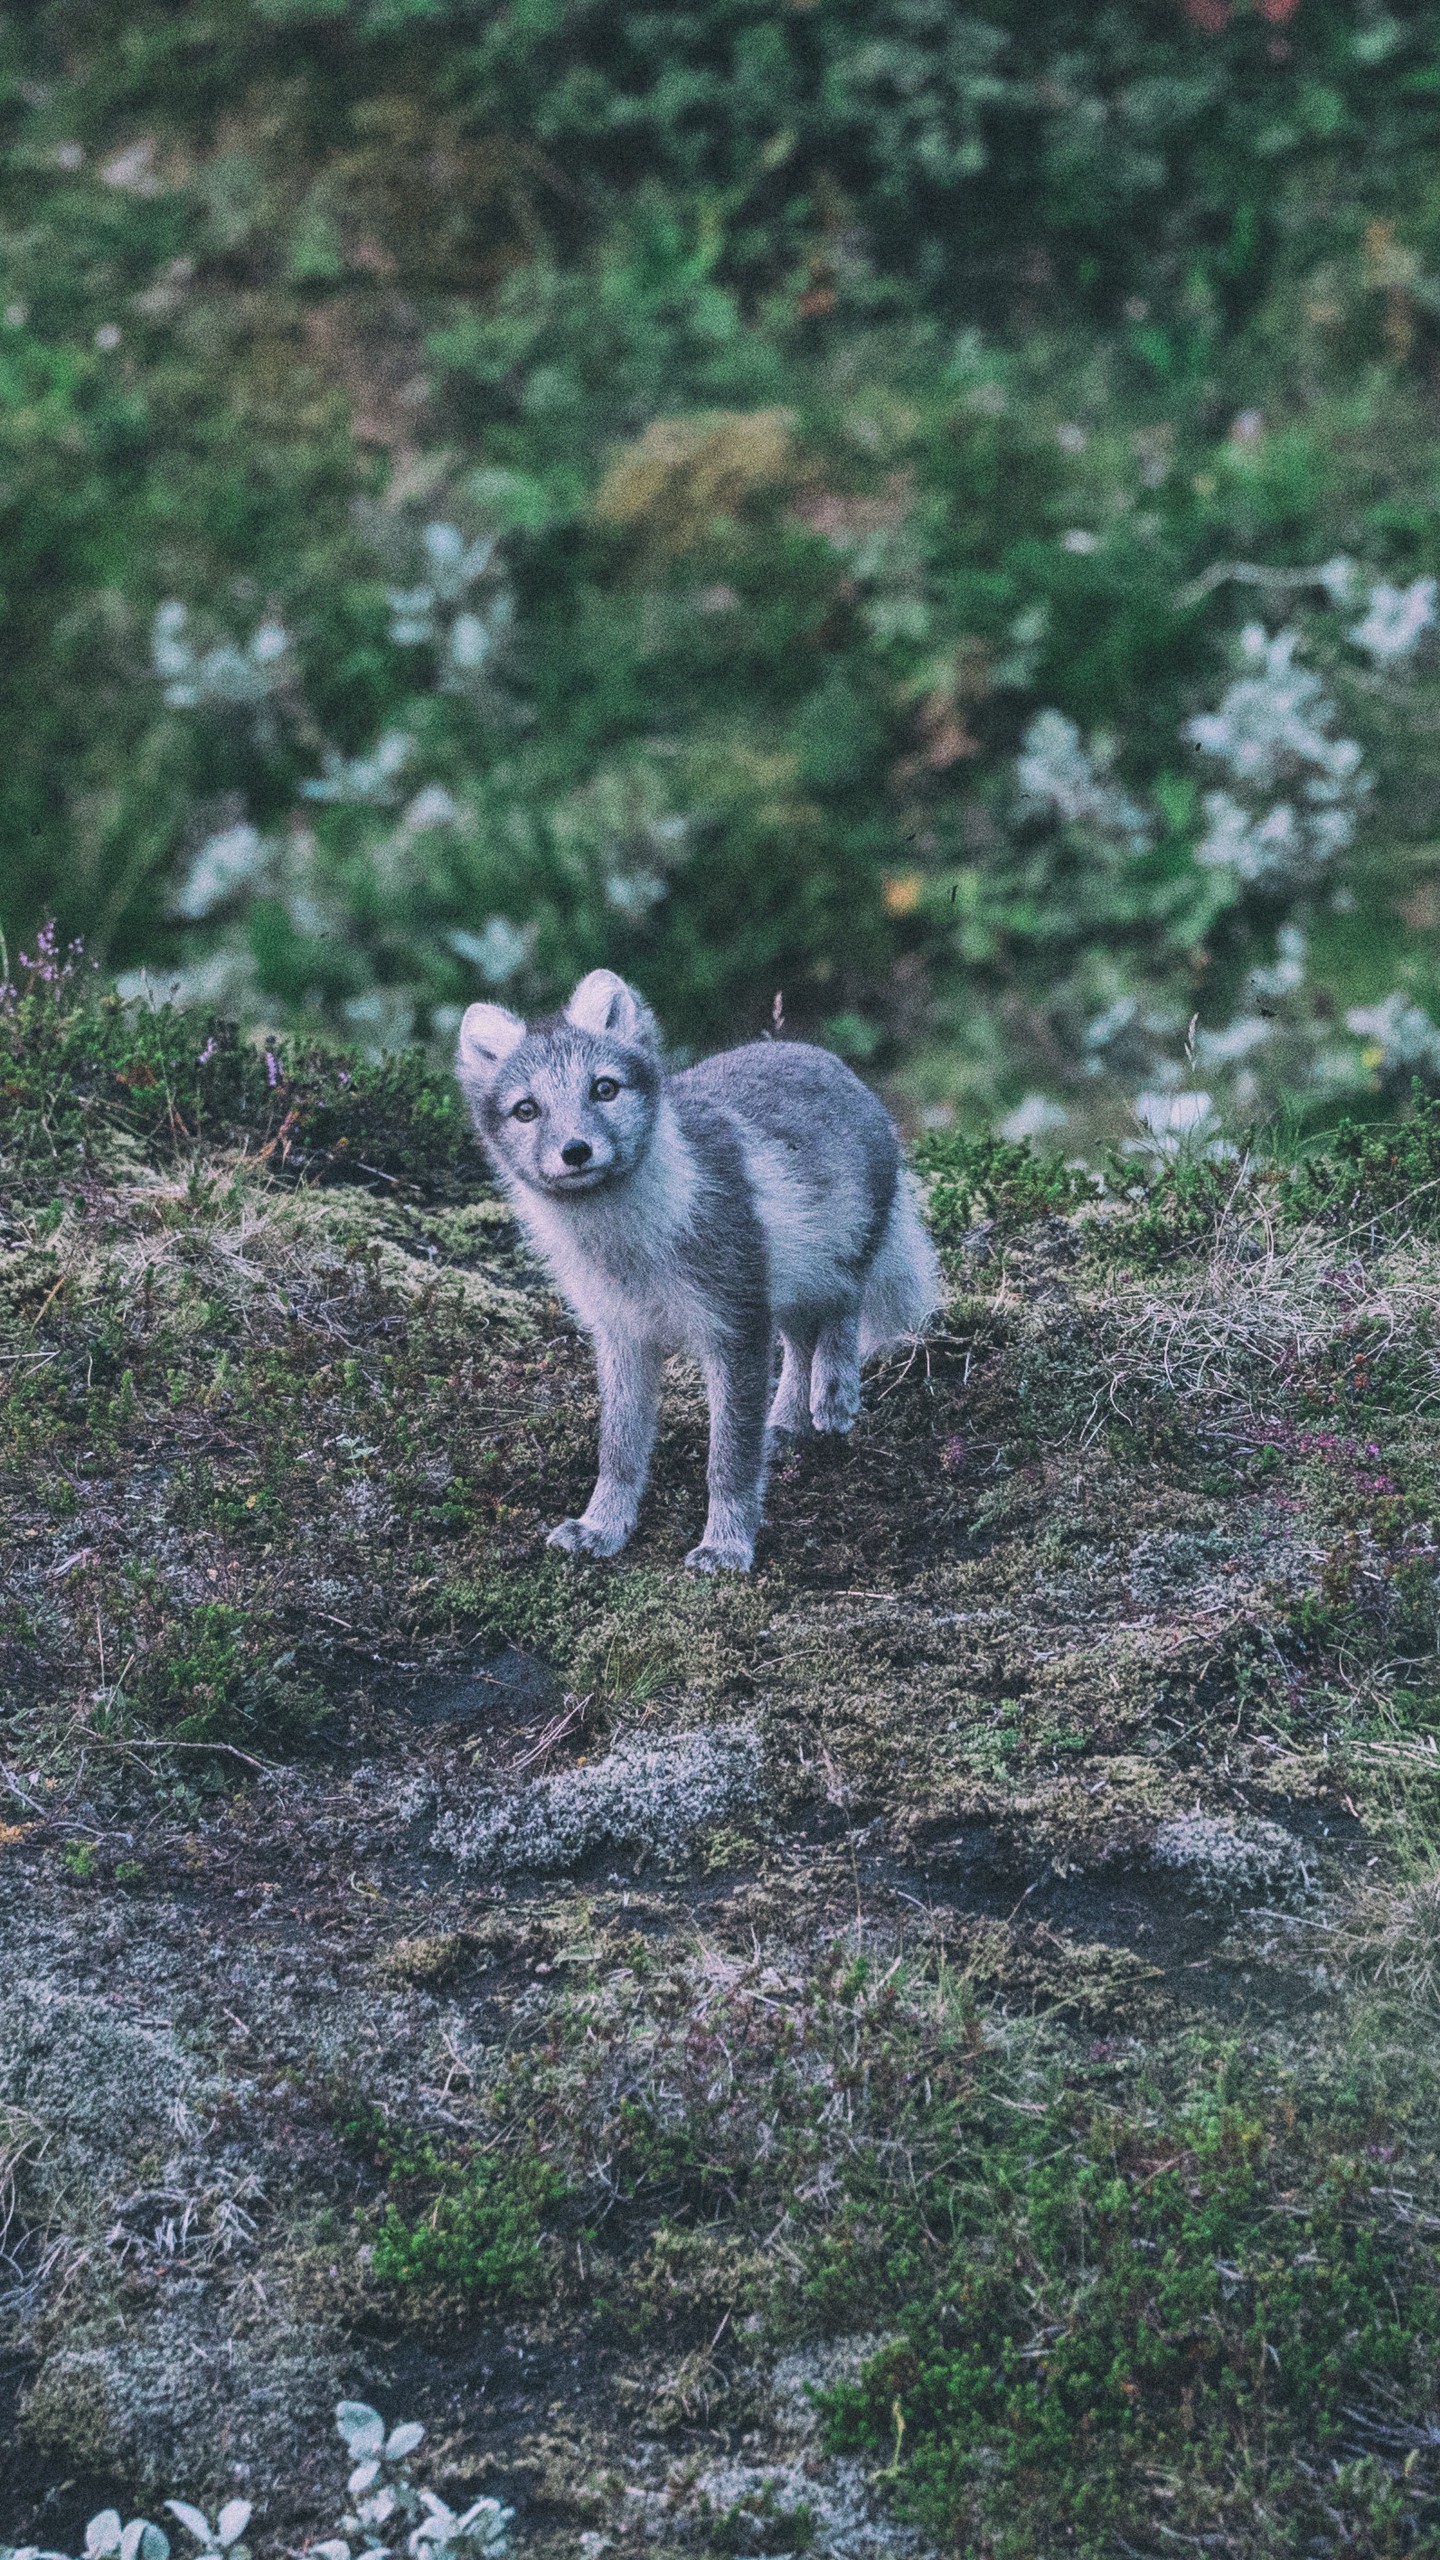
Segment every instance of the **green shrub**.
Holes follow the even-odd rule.
[[[432,2293],[513,2303],[543,2299],[551,2280],[544,2235],[546,2213],[565,2200],[569,2190],[560,2173],[539,2159],[478,2154],[462,2160],[445,2157],[428,2144],[395,2158],[389,2171],[403,2198],[388,2203],[375,2237],[372,2264],[377,2279],[404,2287],[422,2286]]]
[[[1275,1198],[1276,1169],[1258,1161],[1202,1156],[1197,1160],[1176,1159],[1147,1165],[1133,1157],[1112,1158],[1109,1168],[1111,1186],[1118,1199],[1115,1212],[1087,1227],[1085,1245],[1092,1258],[1153,1270],[1180,1254],[1201,1251],[1215,1242],[1226,1216],[1238,1206],[1249,1207],[1260,1184]]]
[[[264,1745],[298,1738],[324,1714],[324,1696],[291,1668],[294,1657],[268,1658],[274,1635],[252,1611],[221,1602],[203,1602],[167,1626],[162,1643],[146,1663],[136,1685],[141,1712],[160,1740],[171,1739],[183,1745]]]
[[[1380,2391],[1407,2392],[1440,2346],[1440,2303],[1403,2239],[1382,2237],[1364,2213],[1367,2165],[1344,2144],[1313,2159],[1301,2186],[1284,2106],[1244,2085],[1122,2115],[1076,2094],[1020,2127],[996,2120],[977,2152],[974,2127],[960,2115],[922,2186],[912,2227],[891,2232],[886,2276],[904,2337],[875,2357],[858,2383],[836,2385],[822,2399],[833,2446],[887,2453],[900,2507],[944,2543],[982,2538],[1001,2555],[1033,2550],[1035,2534],[1070,2536],[1076,2549],[1099,2552],[1131,2514],[1129,2479],[1137,2463],[1220,2500],[1245,2469],[1244,2444],[1265,2445],[1266,2503],[1309,2503],[1291,2451],[1337,2452],[1352,2434],[1354,2405]]]
[[[925,1134],[914,1152],[915,1169],[927,1180],[927,1214],[940,1242],[952,1242],[983,1217],[1002,1229],[1022,1227],[1069,1211],[1100,1194],[1096,1179],[1055,1159],[1038,1155],[1028,1141],[1016,1144],[994,1137],[970,1137],[954,1132]]]
[[[1416,1088],[1410,1116],[1380,1125],[1346,1119],[1298,1166],[1287,1188],[1288,1203],[1297,1215],[1318,1219],[1329,1225],[1359,1229],[1376,1222],[1430,1233],[1440,1218],[1440,1098]]]

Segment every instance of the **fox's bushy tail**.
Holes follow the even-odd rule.
[[[863,1358],[899,1340],[918,1335],[943,1303],[943,1286],[936,1247],[922,1219],[913,1178],[902,1169],[885,1228],[865,1282],[860,1311],[860,1351]]]

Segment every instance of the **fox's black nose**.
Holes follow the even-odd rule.
[[[561,1151],[562,1161],[571,1169],[579,1169],[586,1165],[592,1157],[593,1149],[589,1142],[577,1139],[566,1144]]]

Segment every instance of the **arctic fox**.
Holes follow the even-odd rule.
[[[710,1403],[709,1518],[685,1564],[695,1571],[750,1570],[760,1520],[770,1436],[849,1431],[860,1409],[860,1359],[884,1344],[919,1331],[940,1302],[939,1270],[887,1112],[834,1055],[802,1042],[761,1042],[730,1050],[673,1075],[662,1069],[656,1022],[640,996],[612,971],[597,968],[580,982],[561,1015],[531,1026],[496,1003],[472,1003],[461,1023],[456,1073],[498,1180],[595,1346],[601,1399],[599,1479],[584,1512],[548,1533],[552,1547],[598,1556],[614,1555],[631,1537],[651,1461],[665,1355],[683,1350],[700,1363]]]

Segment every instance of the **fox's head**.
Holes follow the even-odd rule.
[[[615,973],[599,968],[583,978],[559,1016],[532,1026],[496,1003],[474,1003],[463,1016],[459,1037],[456,1072],[479,1134],[500,1174],[556,1200],[596,1191],[628,1175],[646,1154],[655,1125],[661,1080],[656,1024],[644,1000]]]

